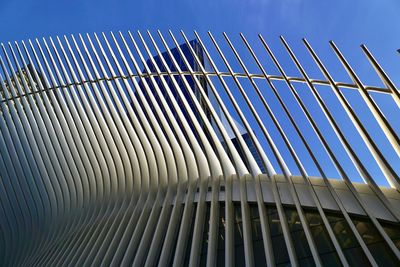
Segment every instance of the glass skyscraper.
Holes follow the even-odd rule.
[[[183,107],[182,101],[178,95],[177,90],[182,90],[183,95],[190,105],[190,107],[196,116],[197,120],[201,122],[201,119],[181,77],[175,74],[175,79],[179,88],[176,87],[169,76],[164,76],[168,87],[177,101],[179,106]],[[235,120],[236,125],[240,130],[242,137],[259,167],[264,174],[266,171],[264,165],[250,136],[243,127]],[[207,115],[209,120],[212,120],[208,108],[203,102],[204,101],[199,90],[201,90],[194,81],[191,75],[184,75],[187,81],[190,89],[193,91],[204,111]],[[208,89],[208,85],[205,78],[201,76],[198,76],[202,89],[204,89],[214,108],[224,123],[226,123],[225,127],[230,128],[223,116],[217,103],[213,100],[214,96]],[[187,62],[195,73],[200,71],[200,67],[186,43],[180,45],[180,49],[184,55]],[[202,48],[196,38],[188,42],[195,52],[198,59],[203,67],[206,68],[209,64]],[[153,61],[149,58],[146,63],[152,73],[156,72],[156,68],[153,63],[154,61],[158,67],[160,72],[166,73],[166,67],[163,63],[159,55],[153,57]],[[188,68],[185,62],[177,48],[173,48],[169,50],[177,63],[181,71],[187,72]],[[229,129],[229,133],[231,140],[245,164],[249,167],[242,147],[232,131]],[[168,52],[163,52],[161,56],[162,56],[171,72],[178,72]],[[166,89],[159,77],[155,77],[155,80],[162,94],[166,96]],[[186,110],[182,110],[189,125],[190,124],[192,129],[194,129],[188,114]],[[150,89],[154,91],[155,89],[149,78],[146,78],[147,83],[150,87]],[[172,108],[172,104],[170,98],[166,97],[167,104]],[[148,101],[150,100],[144,89],[143,91]],[[160,101],[157,97],[158,105],[162,106]],[[143,87],[143,83],[141,81],[139,86]],[[224,143],[221,136],[221,143]],[[147,73],[144,69],[142,72]]]

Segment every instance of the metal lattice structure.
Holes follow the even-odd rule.
[[[301,76],[289,77],[263,37],[259,37],[264,54],[259,56],[242,34],[239,50],[224,33],[225,52],[210,32],[207,41],[212,43],[208,49],[197,33],[191,42],[182,31],[183,46],[171,32],[168,41],[159,31],[157,40],[148,32],[147,40],[141,35],[93,35],[47,39],[2,45],[0,84],[0,176],[0,266],[144,266],[204,266],[263,266],[358,266],[398,265],[400,261],[400,141],[395,126],[400,120],[400,92],[365,46],[360,47],[385,86],[365,86],[334,42],[329,44],[353,83],[336,82],[310,44],[303,39],[306,49],[325,79],[312,79],[282,36],[282,44]],[[396,157],[388,161],[386,151],[362,121],[344,90],[356,91]],[[380,186],[356,148],[361,142],[390,186]],[[378,94],[396,107],[397,114],[385,115],[373,94]],[[284,84],[305,120],[298,120],[291,104],[278,88],[277,83]],[[334,112],[320,90],[330,90],[342,111],[339,115]],[[324,152],[341,179],[330,179],[320,151]],[[300,94],[297,84],[305,86],[318,110],[311,108]],[[337,116],[346,118],[357,133],[355,137],[349,137]],[[365,183],[355,183],[349,174],[347,165],[353,166]],[[264,61],[267,57],[278,71],[278,75],[269,74]],[[327,135],[317,116],[322,116],[334,135]],[[308,167],[312,163],[318,171],[318,177],[310,177]],[[344,152],[338,155],[333,139],[338,141]],[[295,134],[302,151],[293,142],[291,134]],[[290,157],[297,170],[293,170],[287,162]],[[317,140],[319,151],[313,147],[312,141]],[[301,153],[309,154],[309,160],[302,159]],[[285,125],[293,127],[290,135]],[[254,74],[246,62],[251,62]],[[233,56],[235,63],[227,55]]]

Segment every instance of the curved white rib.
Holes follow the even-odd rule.
[[[225,266],[234,266],[237,250],[235,230],[239,208],[245,266],[256,266],[260,255],[255,253],[254,215],[250,207],[257,206],[262,242],[262,255],[268,267],[277,264],[268,211],[272,204],[276,209],[289,263],[293,266],[302,265],[287,215],[288,207],[294,207],[310,253],[309,258],[317,267],[326,264],[306,215],[312,206],[320,218],[341,265],[350,266],[349,258],[328,218],[332,209],[341,214],[367,261],[374,267],[380,263],[354,222],[354,214],[369,219],[393,259],[400,261],[399,245],[384,226],[385,220],[399,227],[400,213],[399,172],[400,160],[387,159],[387,152],[380,149],[340,90],[341,85],[360,91],[394,152],[398,154],[398,139],[392,118],[386,118],[368,90],[384,93],[398,107],[398,90],[367,49],[362,47],[374,69],[389,88],[365,87],[333,42],[332,47],[355,84],[348,85],[334,81],[307,41],[305,45],[327,81],[311,80],[282,36],[282,42],[303,78],[288,77],[261,35],[261,43],[282,76],[269,75],[250,45],[241,33],[241,38],[249,57],[245,65],[241,49],[237,49],[225,33],[224,39],[237,62],[231,62],[214,37],[208,33],[213,49],[209,49],[195,31],[196,41],[190,41],[182,31],[183,45],[171,32],[169,41],[159,31],[157,40],[148,31],[146,37],[139,33],[136,38],[129,31],[127,39],[122,33],[65,37],[2,45],[0,86],[0,266],[182,266],[185,262],[192,266],[203,264],[214,266],[223,259]],[[337,121],[318,91],[316,85],[331,86],[350,120],[392,188],[379,187]],[[297,81],[307,85],[353,165],[365,181],[365,187],[351,181],[346,168],[333,151],[331,141],[323,133],[307,103],[303,102],[294,86]],[[344,182],[328,179],[322,162],[311,148],[309,136],[301,131],[302,122],[295,119],[289,105],[275,87],[275,80],[285,82],[323,148]],[[320,173],[321,179],[311,178],[306,165],[286,131],[285,124],[293,126],[296,134]],[[259,80],[266,83],[286,116],[284,122],[259,84]],[[302,176],[297,178],[287,161],[291,157]],[[262,74],[250,73],[247,62],[252,61]],[[234,72],[238,62],[244,73]],[[222,72],[220,66],[225,66],[228,72]],[[277,145],[276,138],[281,138],[282,144]]]

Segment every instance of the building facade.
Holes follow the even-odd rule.
[[[207,39],[196,34],[191,42],[182,31],[179,39],[171,33],[168,39],[158,32],[158,39],[151,34],[129,34],[73,36],[26,43],[18,42],[2,50],[0,78],[0,266],[307,266],[398,266],[400,262],[400,143],[399,138],[400,92],[365,45],[362,51],[371,64],[371,72],[382,81],[383,86],[366,86],[336,45],[329,43],[341,64],[352,83],[336,81],[309,43],[304,39],[304,47],[324,79],[314,79],[282,36],[282,44],[299,76],[290,76],[260,34],[257,49],[241,34],[236,46],[225,33],[219,42],[210,32]]]

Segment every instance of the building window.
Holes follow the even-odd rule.
[[[399,263],[394,254],[386,242],[379,233],[371,221],[367,218],[357,216],[353,216],[352,219],[358,231],[362,237],[367,246],[375,260],[379,266],[398,266]]]
[[[193,237],[193,233],[195,221],[196,214],[197,208],[197,203],[194,203],[194,206],[192,212],[190,225],[189,234],[186,247],[184,263],[184,266],[189,266],[190,254]],[[171,265],[172,267],[172,264]]]
[[[225,202],[219,202],[219,220],[218,239],[217,259],[217,266],[224,266],[225,264],[225,215]]]
[[[206,204],[206,209],[205,218],[202,236],[202,242],[200,256],[200,265],[198,266],[206,266],[207,261],[208,243],[209,243],[210,215],[211,204],[212,203],[208,202]]]
[[[259,214],[258,207],[256,204],[252,204],[248,206],[250,206],[251,216],[252,236],[254,255],[254,260],[255,266],[266,266],[266,261],[264,249],[263,239],[262,234],[261,223]]]
[[[241,207],[240,202],[236,202],[235,204],[234,202],[234,242],[235,242],[234,246],[234,250],[235,266],[238,267],[245,266],[244,241],[243,243],[243,229],[242,218]]]
[[[305,210],[306,219],[308,223],[313,237],[321,260],[324,266],[342,266],[339,258],[327,231],[320,215],[318,211],[309,209],[311,210]]]

